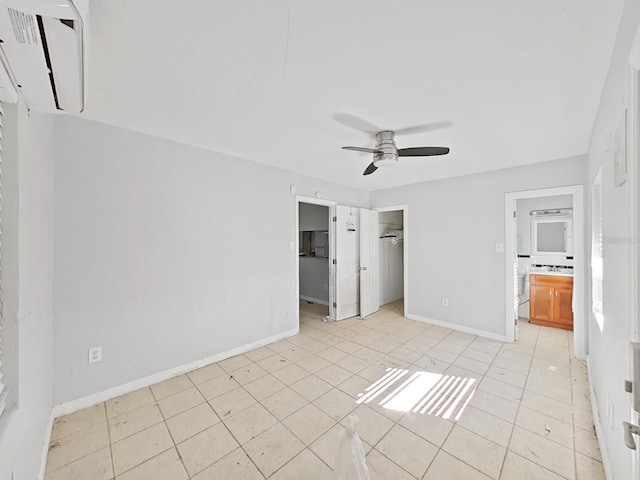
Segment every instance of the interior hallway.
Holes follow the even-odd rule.
[[[402,318],[395,303],[388,305],[364,321],[355,318],[335,323],[323,323],[319,306],[302,303],[300,334],[108,401],[59,419],[54,424],[45,480],[139,480],[288,479],[331,479],[341,425],[349,414],[356,413],[372,479],[503,479],[604,479],[597,443],[594,436],[585,363],[572,357],[572,332],[521,323],[521,339],[515,344],[506,344]],[[410,388],[399,388],[407,378],[455,380],[460,388],[443,388],[433,407],[423,414],[411,407],[426,396],[424,390],[416,397]]]

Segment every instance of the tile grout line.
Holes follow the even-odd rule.
[[[391,428],[372,446],[371,450],[376,450],[376,452],[380,454],[386,458],[395,465],[396,465],[400,468],[408,473],[412,476],[414,476],[403,467],[399,465],[391,459],[389,458],[377,449],[376,448],[377,446],[395,426],[399,426],[416,435],[435,447],[436,447],[436,453],[431,460],[428,465],[424,472],[422,473],[421,478],[427,473],[432,464],[439,452],[443,450],[442,447],[453,430],[457,422],[452,422],[453,424],[452,428],[451,428],[442,442],[440,446],[435,445],[428,440],[413,432],[400,424],[401,421],[405,416],[408,412],[404,412],[395,422]],[[440,343],[444,342],[447,337],[453,333],[453,331],[440,338],[436,344],[430,347],[423,353],[421,355],[416,361],[426,355],[431,350],[437,347]],[[454,360],[448,364],[447,368],[445,369],[443,373],[447,371],[452,365],[453,367],[455,361],[462,356],[462,353],[474,342],[469,342],[461,352],[457,354]],[[421,369],[420,365],[415,365],[415,361],[413,362],[405,362],[410,364],[404,369],[408,369],[414,367]],[[400,348],[411,340],[409,340],[408,340],[396,348]],[[473,467],[474,466],[468,465],[476,471],[480,471]],[[423,330],[423,333],[430,328],[428,327]],[[437,360],[442,362],[442,360],[435,358]],[[463,460],[457,459],[459,460],[466,464]],[[384,355],[390,355],[391,351],[389,353]],[[478,375],[475,371],[470,373],[475,373]],[[449,453],[446,450],[445,453]],[[383,351],[379,353],[384,353]],[[461,366],[457,368],[462,368]],[[450,353],[454,354],[451,351]],[[484,375],[481,376],[484,377]],[[430,337],[433,338],[435,337]],[[415,352],[418,353],[420,352]],[[495,360],[495,355],[494,358]],[[448,362],[443,362],[446,363]],[[485,362],[480,362],[483,363]],[[387,418],[389,417],[384,417]],[[474,433],[476,432],[471,432]]]
[[[525,378],[525,382],[522,388],[522,393],[517,405],[516,413],[512,423],[511,433],[510,433],[506,448],[505,455],[500,468],[500,472],[499,479],[502,475],[508,453],[513,450],[510,450],[511,444],[515,430],[516,426],[517,419],[522,405],[522,399],[524,395],[529,378],[532,363],[535,356],[535,352],[539,338],[540,330],[536,328],[536,336],[533,350],[529,364],[526,377]],[[498,351],[502,351],[505,344],[503,344]]]
[[[278,418],[263,405],[262,406],[262,401],[258,400],[253,394],[244,388],[244,385],[240,384],[240,387],[248,394],[254,398],[258,404],[267,410],[278,422],[269,428],[271,428],[276,425],[279,424],[288,432],[304,445],[303,449],[292,457],[279,467],[267,477],[253,460],[243,447],[243,443],[239,442],[238,440],[228,428],[227,429],[239,445],[239,446],[255,466],[256,468],[265,479],[267,479],[271,477],[281,470],[294,459],[303,451],[307,449],[322,462],[326,465],[325,461],[317,455],[310,449],[310,445],[308,445],[292,431],[288,429],[286,425],[281,422],[290,417],[307,406],[309,405],[313,405],[313,401],[309,401],[304,397],[303,397],[307,403],[303,406],[295,410],[288,415],[282,419]],[[289,365],[286,366],[282,367],[271,372],[264,369],[267,373],[262,378],[266,377],[267,375],[274,376],[274,378],[279,379],[272,374],[275,372],[281,370],[288,367]],[[282,383],[286,385],[284,389],[280,390],[267,398],[277,394],[286,389],[291,387],[291,385],[288,385],[283,382]],[[329,431],[330,429],[321,434],[321,435],[314,439],[312,443],[316,441],[323,435]],[[303,367],[299,367],[306,371],[311,375],[318,376],[314,373],[309,371]],[[297,362],[287,359],[291,366],[292,365],[297,365]],[[234,414],[234,415],[239,413],[251,407],[247,407]],[[274,352],[274,355],[279,355],[284,358],[280,353],[270,350]],[[296,348],[304,348],[298,345],[291,344]],[[250,438],[247,442],[251,441],[252,439],[257,437],[257,435]],[[331,466],[327,465],[332,471],[334,470]],[[258,366],[257,362],[251,362]],[[321,395],[314,400],[314,401],[318,399]],[[336,387],[332,386],[332,388],[338,388]],[[297,393],[294,389],[293,392]],[[224,420],[220,420],[224,423]],[[314,352],[309,352],[312,354]]]
[[[107,431],[109,443],[109,451],[111,463],[112,473],[112,479],[115,480],[116,476],[112,445],[111,433],[110,429],[109,418],[107,412],[106,402],[102,402],[104,410],[107,427]]]
[[[574,475],[577,479],[578,471],[578,463],[577,465],[578,454],[576,446],[576,429],[574,399],[573,384],[573,380],[574,376],[573,369],[571,363],[571,353],[570,356],[569,371],[571,380],[570,387],[571,398],[572,414],[572,435],[574,458]],[[569,335],[567,335],[567,343],[569,344]],[[572,345],[568,345],[570,353],[571,351],[571,346]]]
[[[172,449],[175,449],[177,455],[184,469],[187,474],[188,479],[191,479],[192,477],[184,462],[184,460],[180,452],[177,447],[177,444],[167,422],[167,418],[164,413],[160,407],[159,402],[163,399],[158,399],[150,385],[149,387],[151,394],[155,401],[154,405],[158,407],[158,409],[163,419],[163,423],[172,441],[173,445]],[[193,382],[189,376],[185,373],[184,375],[198,392],[202,395]],[[180,393],[187,390],[193,387],[189,387],[186,389],[180,390],[162,398],[167,398],[175,394]],[[171,449],[167,449],[159,453],[151,458],[154,458],[164,453]],[[178,376],[170,378],[176,378],[180,376],[179,374]],[[176,416],[180,414],[180,413],[173,415]],[[145,462],[147,461],[149,460],[145,460]],[[171,379],[166,379],[169,380]],[[153,384],[156,385],[158,384]],[[206,403],[206,398],[205,401]],[[196,407],[191,407],[194,408]],[[173,417],[168,417],[171,418]]]
[[[306,336],[303,327],[299,333],[304,335],[312,341],[321,343],[326,347],[322,349],[314,351],[308,350],[304,347],[305,343],[300,344],[296,343],[288,342],[290,349],[296,350],[301,349],[309,353],[309,355],[295,360],[285,357],[289,365],[295,365],[308,373],[307,378],[312,376],[321,380],[329,385],[330,389],[312,400],[308,400],[304,397],[305,403],[303,406],[290,413],[285,417],[280,419],[273,415],[278,423],[295,438],[301,441],[304,446],[303,450],[307,449],[325,465],[331,468],[324,459],[320,457],[311,449],[311,445],[336,426],[339,425],[342,427],[341,422],[350,415],[352,414],[356,407],[351,410],[337,419],[330,415],[314,403],[322,396],[334,390],[345,394],[351,397],[353,396],[339,386],[355,377],[367,382],[371,383],[367,378],[360,376],[360,373],[370,367],[383,368],[423,369],[415,363],[423,357],[431,350],[436,348],[444,342],[451,343],[462,348],[458,353],[448,352],[456,356],[451,362],[441,362],[447,364],[442,373],[450,369],[458,369],[480,377],[479,385],[486,377],[496,381],[502,380],[487,376],[487,372],[493,366],[503,369],[515,374],[522,375],[507,368],[502,367],[498,367],[495,363],[501,352],[506,352],[519,353],[516,351],[512,351],[505,348],[510,344],[502,343],[497,351],[491,354],[482,349],[476,351],[492,356],[492,360],[483,374],[453,364],[463,357],[478,363],[485,364],[485,362],[471,357],[466,357],[465,352],[471,351],[476,339],[481,337],[475,336],[474,340],[468,343],[456,343],[447,338],[457,332],[450,329],[447,334],[439,338],[427,336],[438,341],[433,345],[424,344],[424,350],[416,352],[415,347],[411,348],[404,347],[416,337],[423,334],[433,326],[427,325],[418,332],[414,332],[413,336],[407,336],[408,327],[399,330],[406,332],[396,336],[397,330],[391,332],[386,330],[393,329],[392,325],[382,330],[375,327],[381,325],[378,323],[372,327],[366,327],[371,330],[383,335],[377,338],[371,336],[359,329],[353,328],[361,326],[357,324],[346,325],[343,331],[335,331],[331,332],[326,328],[316,328],[309,325],[301,319],[301,327],[304,325],[320,333]],[[301,439],[287,428],[283,421],[309,405],[312,405],[320,410],[332,420],[332,426],[310,442],[308,444]],[[510,447],[512,442],[518,416],[522,407],[522,399],[526,391],[537,393],[532,390],[528,390],[526,387],[531,378],[533,363],[541,360],[544,362],[554,362],[553,358],[537,357],[536,352],[540,351],[541,331],[538,327],[535,332],[536,333],[534,345],[528,365],[527,371],[524,384],[521,390],[521,395],[517,402],[517,407],[515,417],[511,423],[511,430],[500,469],[500,476],[502,475],[506,459],[506,453],[511,452]],[[577,465],[578,453],[576,449],[576,431],[577,427],[575,422],[576,412],[576,408],[574,404],[576,397],[574,390],[574,380],[578,378],[575,375],[570,348],[569,350],[569,378],[571,391],[570,394],[570,405],[572,413],[571,422],[573,444],[574,458],[574,475],[577,471]],[[377,448],[391,430],[398,426],[414,434],[416,433],[400,424],[407,414],[406,411],[396,418],[387,416],[376,408],[368,406],[375,412],[391,422],[391,426],[385,432],[371,447],[371,451],[375,449],[381,455],[391,463],[404,471],[406,471],[412,476],[405,468],[401,466],[381,452]],[[332,365],[342,369],[349,374],[347,378],[335,384],[328,382],[318,375],[322,370]],[[456,422],[451,422],[454,424],[441,443],[441,446],[437,447],[436,452],[423,474],[423,476],[428,472],[432,465],[435,458],[443,449],[442,447],[450,436],[453,429],[456,425],[463,429],[471,432],[499,446],[496,442],[485,436],[468,429]],[[246,389],[246,385],[258,380],[270,377],[279,378],[272,374],[281,369],[270,371],[263,368],[264,374],[257,378],[245,383],[238,383],[238,390],[241,386],[244,392],[256,401],[258,405],[265,408],[261,401]],[[316,357],[328,362],[325,366],[320,369],[313,371],[299,365],[298,362],[312,356]],[[206,403],[212,408],[210,401],[228,392],[223,393],[211,399],[206,399],[200,389],[190,377],[186,375],[189,381],[192,386],[174,392],[166,397],[180,393],[194,387],[199,394],[204,398],[204,402],[168,418],[174,417]],[[340,361],[348,357],[352,357],[360,359],[368,365],[360,369],[356,372],[345,368],[340,365]],[[412,362],[394,356],[393,353],[401,347],[420,356]],[[332,361],[317,354],[330,348],[335,348],[345,355],[339,359]],[[244,444],[241,444],[230,430],[223,419],[214,411],[215,415],[235,441],[257,469],[260,470],[244,448]],[[109,422],[109,416],[106,415],[106,424],[114,479],[116,478],[113,454],[113,445]],[[357,356],[355,353],[365,348],[367,348],[377,353],[372,358],[364,359]],[[352,352],[343,350],[335,346],[338,343],[348,342],[347,341],[360,347]],[[375,342],[387,342],[392,348],[387,352],[378,350],[370,345]],[[159,409],[165,426],[173,443],[173,448],[177,449],[177,445],[173,434],[169,428],[165,414]],[[268,398],[279,393],[285,389],[291,389],[291,386],[303,380],[301,379],[290,384],[283,382],[284,387],[266,398]],[[270,474],[270,477],[274,475],[288,464],[301,453],[299,452]],[[256,361],[252,360],[250,357],[246,357],[250,363],[233,371],[251,366],[255,366],[261,368]],[[368,343],[364,344],[352,339],[359,336],[365,336],[364,342],[367,342],[366,337],[371,339]],[[159,401],[153,391],[149,386],[150,391],[155,402],[152,404],[159,407]],[[170,449],[168,449],[132,467],[127,472],[143,463],[164,453]],[[230,452],[201,470],[204,470],[217,463],[231,453]],[[548,399],[562,403],[564,402],[553,397],[549,397],[543,394],[537,394]],[[282,353],[289,350],[282,350],[279,352],[269,349],[273,354],[283,357]],[[454,456],[457,460],[479,472],[477,468],[461,460]],[[187,470],[184,461],[180,455],[181,462],[189,478],[192,478]],[[123,412],[122,415],[127,414],[144,407],[144,405],[135,408],[127,412]],[[548,469],[537,462],[531,462],[548,471],[554,471]],[[556,342],[552,338],[550,347],[552,351]],[[213,378],[218,378],[230,373],[225,370],[223,374],[219,375]],[[564,339],[566,343],[570,340],[569,335],[565,334]],[[480,409],[484,413],[492,417],[496,417],[493,414]],[[140,432],[148,429],[158,424],[156,424],[143,428]],[[105,412],[107,407],[106,402],[101,402]],[[586,456],[597,463],[601,463],[589,455]],[[509,401],[509,399],[501,395],[496,396],[500,398]],[[340,335],[344,331],[349,331],[349,335]],[[417,435],[421,438],[431,444],[431,442],[420,435]],[[398,338],[384,340],[394,335]],[[241,413],[244,409],[234,413],[234,415]],[[546,415],[546,413],[534,409],[539,413]],[[198,433],[183,440],[184,442]],[[508,385],[513,385],[508,382],[503,382]],[[380,322],[385,318],[379,318]],[[491,393],[495,395],[492,391],[484,393]],[[531,432],[539,436],[537,432]],[[400,366],[395,365],[399,362]],[[524,429],[530,432],[532,430]],[[393,322],[398,324],[401,322]],[[400,339],[401,343],[397,343]],[[328,341],[332,343],[324,343]],[[545,355],[549,355],[548,351]],[[555,440],[549,440],[555,442]]]
[[[44,477],[46,478],[47,474],[56,472],[74,463],[84,459],[89,456],[94,454],[107,447],[108,446],[104,446],[91,451],[86,452],[84,455],[73,459],[57,467],[50,471],[47,470],[49,451],[47,453],[47,465],[45,465],[45,473]],[[108,417],[104,422],[102,421],[92,424],[74,432],[65,435],[54,440],[50,440],[48,451],[53,443],[61,441],[71,436],[81,434],[81,433],[96,427],[104,423],[107,430],[107,435],[109,439],[109,432]],[[105,403],[106,402],[101,402],[86,408],[94,408]],[[52,426],[52,433],[54,429],[56,417]],[[109,442],[110,447],[110,439]]]
[[[403,428],[401,424],[400,426],[400,421],[404,418],[404,414],[400,415],[400,417],[396,420],[395,421],[384,415],[380,413],[382,415],[393,422],[392,426],[378,439],[378,441],[371,445],[371,449],[369,453],[374,450],[395,465],[402,470],[406,472],[410,475],[415,478],[415,476],[409,472],[405,468],[400,465],[399,465],[394,461],[388,457],[382,452],[376,448],[389,433],[391,430],[397,426],[399,426]],[[403,345],[407,343],[406,341],[399,346],[387,353],[383,352],[381,352],[378,350],[367,345],[368,346],[363,346],[363,348],[366,347],[371,348],[371,349],[379,352],[386,356],[390,356],[390,353]],[[424,472],[423,472],[422,476],[424,476],[428,470],[431,465],[431,464],[435,458],[435,454],[433,458],[429,463],[429,464]],[[434,445],[426,439],[422,439],[428,442],[429,444]],[[413,366],[413,363],[410,363],[409,367],[405,368],[406,369],[407,369],[411,366]],[[379,339],[376,339],[376,341],[381,341],[383,337]],[[390,336],[393,333],[389,333]],[[423,356],[421,355],[422,356],[418,358],[420,358]],[[411,430],[406,429],[409,431]],[[384,358],[385,357],[381,358],[384,359]],[[364,367],[367,368],[369,367]]]
[[[238,444],[239,446],[238,448],[242,449],[242,450],[256,468],[259,473],[266,479],[272,476],[276,473],[283,468],[298,455],[301,453],[299,452],[281,466],[270,475],[267,477],[258,466],[251,457],[245,449],[244,447],[244,443],[246,443],[257,437],[257,435],[253,437],[252,437],[246,442],[243,443],[239,442],[235,435],[230,430],[224,422],[224,420],[218,416],[218,418],[220,418],[221,423],[222,423],[230,434]],[[239,384],[239,388],[241,388],[249,395],[261,406],[266,409],[269,413],[271,415],[277,420],[276,424],[268,428],[271,428],[276,425],[279,424],[284,428],[303,444],[306,447],[301,451],[303,451],[309,447],[310,446],[306,445],[304,441],[296,436],[295,433],[290,431],[281,421],[287,418],[288,418],[303,408],[304,408],[308,405],[313,403],[309,401],[305,404],[305,405],[296,410],[292,412],[281,420],[279,419],[271,412],[262,405],[262,402],[255,397],[252,393],[247,390],[246,391],[245,385],[241,384]],[[269,370],[264,369],[267,373],[261,377],[254,380],[260,380],[258,379],[263,378],[269,375],[273,376],[273,372],[280,370],[287,367],[286,366],[275,370],[272,372],[268,371]],[[245,410],[249,408],[254,405],[249,406],[242,409],[230,416],[232,416],[238,414]],[[205,468],[205,469],[210,467],[210,466],[215,464],[219,462],[218,461],[222,460],[222,457],[212,464],[206,467]],[[248,359],[252,361],[250,363],[260,367],[257,363],[250,359]],[[307,370],[302,367],[299,367],[307,371],[309,374],[313,375],[313,373]],[[296,363],[291,361],[287,359],[290,363],[290,364],[295,365]],[[280,354],[272,350],[275,356]],[[272,395],[274,395],[281,392],[283,389],[276,392]],[[225,375],[230,375],[230,373],[225,371]],[[290,385],[285,385],[285,389],[290,387]],[[326,464],[320,457],[319,460]],[[317,456],[315,452],[311,451],[313,454]],[[250,364],[248,364],[243,367],[239,368],[244,368]],[[210,400],[206,400],[207,404]],[[217,396],[225,395],[224,394],[224,393],[220,395]],[[266,398],[268,398],[272,396],[271,394],[270,396]],[[273,377],[275,378],[277,379],[277,377]],[[217,412],[213,412],[216,413],[217,416]],[[298,392],[293,391],[296,393]],[[323,434],[326,433],[325,431]],[[316,438],[314,441],[317,440]],[[330,465],[329,468],[331,468]],[[267,358],[269,357],[264,357]],[[285,358],[287,357],[282,357]],[[250,383],[252,382],[247,382]],[[293,382],[296,383],[298,382]],[[228,393],[230,392],[225,392]],[[236,450],[235,448],[234,451]]]
[[[489,476],[474,466],[469,464],[465,461],[451,454],[442,448],[444,445],[456,426],[458,426],[463,429],[484,439],[496,445],[501,446],[491,439],[485,437],[476,432],[470,430],[461,425],[458,425],[458,422],[456,421],[451,429],[443,441],[438,451],[443,451],[449,455],[451,455],[455,458],[471,468],[483,474]],[[488,367],[484,374],[480,374],[476,372],[470,372],[483,377],[478,381],[478,385],[486,378],[492,378],[493,380],[500,381],[491,377],[486,377],[486,373],[494,364],[499,354],[502,350],[506,343],[502,343],[499,348],[493,356],[492,362],[488,364]],[[513,433],[515,426],[515,420],[517,417],[518,409],[516,411],[516,416],[513,422],[507,422],[511,424],[511,432],[509,436],[509,441],[505,442],[508,444],[505,448],[505,454],[502,460],[499,473],[498,478],[502,475],[502,470],[503,470],[507,452],[509,451],[509,446]],[[454,362],[470,347],[473,342],[472,342],[455,358]],[[486,414],[499,419],[501,418],[494,415],[481,409],[480,410]],[[501,368],[505,370],[512,372],[508,369],[495,365],[496,367]],[[496,395],[497,397],[508,401],[508,399],[504,399],[498,395]],[[453,361],[447,368],[447,371],[450,366],[453,366]],[[481,363],[485,363],[478,360],[474,360]],[[524,393],[524,385],[522,389]],[[518,408],[519,410],[519,401],[518,403]],[[533,356],[530,362],[532,362]],[[517,373],[516,371],[512,373]]]

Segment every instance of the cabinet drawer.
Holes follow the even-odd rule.
[[[543,275],[539,275],[533,274],[530,277],[530,281],[531,285],[542,286],[562,287],[567,288],[572,288],[573,282],[573,277],[569,276]]]

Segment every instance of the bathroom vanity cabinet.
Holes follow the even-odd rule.
[[[572,276],[532,274],[530,284],[530,323],[560,328],[568,330],[573,330],[573,315],[572,306],[573,278]]]

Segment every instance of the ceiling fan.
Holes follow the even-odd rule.
[[[407,134],[427,131],[451,126],[450,122],[435,123],[400,129],[395,131],[387,130],[382,130],[367,121],[351,115],[345,114],[340,114],[333,117],[336,121],[350,127],[375,136],[376,144],[374,148],[359,147],[351,146],[343,146],[342,149],[368,153],[373,153],[373,161],[365,170],[363,175],[369,175],[381,167],[386,167],[394,165],[398,162],[398,157],[421,157],[443,155],[449,154],[450,149],[447,147],[415,147],[398,149],[395,143],[395,134]]]
[[[450,150],[448,147],[415,147],[398,149],[395,143],[393,131],[385,130],[387,131],[381,131],[376,134],[376,145],[374,149],[369,148],[350,146],[343,146],[342,149],[369,153],[373,153],[373,161],[365,170],[363,175],[369,175],[374,172],[380,167],[388,167],[396,164],[399,157],[420,157],[442,155],[448,154]]]

